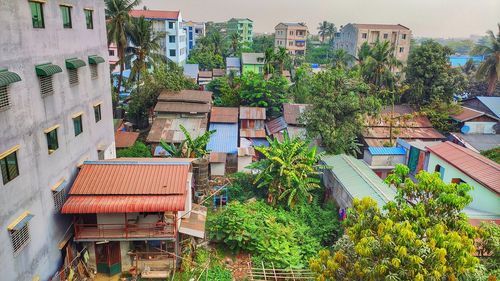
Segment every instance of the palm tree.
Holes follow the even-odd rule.
[[[354,59],[354,57],[345,50],[343,49],[337,49],[332,53],[332,57],[331,62],[332,60],[332,65],[334,68],[347,69],[347,68],[351,63]]]
[[[160,43],[163,38],[165,38],[165,32],[154,32],[151,21],[146,20],[143,16],[139,18],[132,18],[127,27],[126,33],[131,44],[126,49],[127,54],[126,59],[128,62],[133,60],[131,70],[131,81],[139,81],[141,72],[147,70],[149,66],[153,65],[161,61],[166,62],[167,59],[165,55],[161,53],[161,47]]]
[[[265,62],[264,67],[264,71],[266,75],[271,74],[274,72],[274,61],[275,63],[274,49],[271,47],[265,50],[265,56],[264,60]]]
[[[324,21],[320,23],[318,27],[318,35],[320,35],[322,40],[320,41],[324,42],[325,38],[326,37],[328,36],[329,22],[325,21]]]
[[[210,136],[216,132],[215,130],[210,131],[206,131],[203,135],[193,138],[183,125],[180,125],[180,128],[184,135],[186,139],[178,146],[174,144],[168,144],[164,141],[160,139],[160,145],[169,153],[171,157],[194,158],[201,158],[207,155],[209,152],[206,147],[210,139]]]
[[[488,84],[487,93],[488,95],[492,95],[495,90],[498,80],[500,80],[500,24],[498,24],[498,32],[496,36],[491,30],[487,31],[488,37],[488,41],[487,43],[476,46],[474,53],[483,55],[487,58],[480,64],[476,74],[478,78],[487,80]]]
[[[361,65],[362,73],[366,80],[379,88],[386,88],[393,89],[396,78],[393,71],[402,66],[402,62],[397,59],[394,54],[394,48],[389,41],[377,41],[371,48],[368,57],[365,58],[363,64]]]
[[[334,23],[328,23],[327,30],[326,29],[326,34],[330,41],[331,42],[333,40],[334,36],[337,31],[337,29]]]
[[[355,58],[358,62],[361,66],[362,65],[364,61],[371,53],[371,46],[366,42],[364,42],[359,48],[357,57]]]
[[[312,201],[311,191],[320,187],[320,182],[319,178],[320,170],[326,168],[322,165],[317,164],[322,154],[316,154],[316,145],[309,149],[309,142],[299,138],[290,139],[286,130],[283,135],[283,141],[268,138],[270,147],[256,147],[255,149],[264,155],[263,159],[250,165],[251,168],[259,171],[255,179],[258,188],[267,188],[268,196],[268,202],[274,205],[280,201],[284,201],[291,209],[299,202]]]
[[[239,34],[235,32],[230,35],[231,46],[233,53],[233,55],[236,55],[238,51],[239,47],[240,38],[241,38]]]
[[[115,42],[117,49],[117,55],[119,59],[120,69],[118,80],[118,90],[119,92],[122,84],[124,66],[125,56],[125,49],[127,44],[126,31],[126,26],[130,19],[129,14],[130,11],[142,1],[139,0],[106,0],[105,4],[106,6],[105,11],[107,23],[107,31],[108,45]]]
[[[209,39],[213,49],[213,51],[215,54],[222,55],[222,53],[223,45],[224,41],[220,32],[218,31],[214,31],[209,35]]]
[[[290,57],[287,51],[284,47],[279,47],[274,55],[274,58],[275,62],[278,66],[281,74],[283,73],[285,66],[285,64],[289,62],[290,61]]]

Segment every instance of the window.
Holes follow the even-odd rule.
[[[169,56],[176,56],[176,50],[174,49],[170,49],[169,52]]]
[[[365,39],[367,38],[367,33],[362,33],[362,38]]]
[[[12,230],[9,230],[13,247],[13,251],[15,255],[19,253],[25,246],[27,246],[30,241],[29,226],[29,221],[22,226],[23,227],[16,228]]]
[[[90,71],[91,79],[97,79],[98,77],[98,69],[96,64],[90,64]]]
[[[52,193],[54,204],[56,211],[60,211],[65,202],[66,198],[66,180],[62,179],[53,187],[52,188]]]
[[[98,158],[98,160],[103,160],[105,159],[104,155],[105,156],[104,150],[97,150]]]
[[[33,28],[44,28],[44,24],[43,9],[42,3],[38,2],[29,2],[32,16],[32,20]]]
[[[101,104],[96,104],[98,105],[94,105],[94,111],[95,121],[96,123],[100,121],[102,119],[101,112]]]
[[[436,169],[433,171],[438,172],[440,173],[440,178],[443,179],[445,171],[445,168],[439,165],[436,165],[435,168]]]
[[[294,42],[293,41],[289,41],[289,46],[293,46],[294,44]]]
[[[84,12],[85,13],[86,25],[87,29],[93,29],[93,11],[88,9],[85,9]]]
[[[292,31],[289,32],[290,35],[294,35],[294,32]]]
[[[400,53],[403,53],[404,51],[404,47],[400,47],[399,50]]]
[[[169,38],[169,43],[175,43],[176,42],[175,37],[176,36],[170,35]]]
[[[17,151],[14,151],[0,159],[0,166],[3,182],[4,185],[16,178],[19,174],[18,164],[17,159]]]
[[[386,32],[383,36],[384,39],[388,39],[388,35]]]
[[[115,55],[115,51],[113,50],[108,50],[109,56],[114,56]]]
[[[168,22],[169,28],[169,29],[173,29],[174,27],[174,22]]]
[[[402,40],[406,40],[407,34],[402,34]]]
[[[75,136],[76,136],[80,135],[83,131],[82,116],[81,114],[73,118],[73,123]]]
[[[10,108],[9,95],[8,97],[7,85],[3,85],[5,86],[0,86],[0,111],[6,110],[6,109]]]
[[[59,147],[58,148],[58,143],[57,128],[55,128],[47,132],[46,133],[47,142],[48,148],[48,153],[51,154],[55,152]]]
[[[79,82],[78,78],[78,74],[77,69],[68,69],[68,73],[69,81],[70,86],[74,86],[78,84]]]
[[[63,22],[63,27],[66,28],[72,28],[71,13],[71,7],[67,6],[60,6],[61,13]]]
[[[48,76],[44,77],[39,77],[40,86],[42,98],[43,97],[50,95],[54,93],[52,80],[52,76]]]

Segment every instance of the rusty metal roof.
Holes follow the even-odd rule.
[[[238,155],[239,157],[246,156],[253,156],[255,155],[255,151],[254,147],[241,147],[239,148],[238,149]]]
[[[390,125],[389,121],[392,119],[393,125],[395,127],[400,127],[423,128],[421,127],[430,128],[432,127],[430,120],[425,116],[421,114],[408,105],[395,105],[393,114],[390,105],[383,108],[378,116],[370,116],[366,118],[366,126],[373,127],[389,127]]]
[[[409,30],[409,28],[404,26],[400,24],[360,24],[354,23],[353,25],[360,29],[387,29],[394,30],[392,29],[405,30]]]
[[[210,123],[237,123],[238,121],[238,110],[240,110],[236,107],[212,107],[210,115]]]
[[[240,137],[257,138],[266,138],[266,134],[265,129],[240,129]]]
[[[179,17],[180,11],[170,11],[150,10],[131,10],[129,13],[130,16],[135,17],[139,17],[144,16],[144,18],[149,19],[178,19]]]
[[[209,162],[212,163],[225,163],[226,161],[227,154],[222,152],[210,152],[209,158]]]
[[[156,104],[154,110],[155,112],[170,113],[208,113],[210,110],[210,104],[206,103],[199,103],[177,102],[165,102],[161,101]]]
[[[299,125],[300,123],[298,120],[300,115],[304,112],[309,105],[307,104],[296,104],[287,103],[283,104],[283,112],[284,118],[287,124],[292,125]]]
[[[68,198],[62,208],[61,213],[66,214],[77,214],[100,213],[126,213],[149,212],[158,212],[181,211],[185,210],[185,205],[186,195],[170,195],[166,196],[158,195],[139,196],[135,195],[115,196],[83,196],[73,195]]]
[[[482,185],[490,189],[500,195],[500,165],[493,161],[471,150],[447,141],[440,144],[428,147],[427,150],[436,155]]]
[[[180,129],[180,125],[183,125],[193,138],[195,138],[205,133],[207,126],[207,118],[205,117],[203,118],[156,118],[153,122],[152,126],[147,137],[146,141],[150,143],[159,143],[160,139],[162,139],[168,143],[179,143],[186,139],[183,133]]]
[[[214,77],[223,77],[226,73],[224,69],[214,69],[212,70],[213,76]]]
[[[179,92],[162,91],[157,100],[159,101],[172,102],[182,102],[203,103],[211,103],[212,99],[212,92],[208,91],[187,90],[183,90]]]
[[[284,118],[283,117],[279,117],[277,118],[272,120],[268,122],[266,122],[266,129],[268,134],[271,135],[272,135],[281,131],[282,131],[287,128],[287,123],[286,123]]]
[[[198,78],[212,78],[213,76],[213,75],[212,71],[199,71]]]
[[[477,118],[477,117],[486,116],[490,118],[495,120],[499,120],[498,118],[491,116],[490,116],[483,112],[477,110],[462,106],[461,108],[461,112],[457,114],[449,116],[452,118],[460,122],[464,122]]]
[[[127,148],[133,146],[134,144],[137,140],[139,136],[139,132],[132,132],[118,131],[116,132],[115,133],[115,144],[116,148]]]
[[[262,107],[242,107],[244,106],[240,107],[240,119],[263,120],[267,119],[266,118],[266,109]]]
[[[419,139],[423,140],[428,139],[442,139],[446,138],[443,135],[433,128],[413,128],[393,128],[393,138],[412,139]],[[363,133],[363,138],[367,138],[390,139],[390,127],[366,127]]]

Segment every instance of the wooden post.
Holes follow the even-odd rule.
[[[275,279],[275,281],[277,281],[278,280],[276,275],[276,271],[274,265],[274,264],[272,261],[273,272]]]
[[[267,279],[266,274],[266,270],[264,266],[263,261],[261,261],[262,268],[263,270],[263,274],[266,281]]]

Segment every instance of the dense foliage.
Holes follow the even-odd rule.
[[[150,151],[149,147],[140,141],[136,141],[132,147],[124,149],[117,150],[116,154],[118,158],[125,157],[133,158],[136,157],[140,157],[138,158],[145,157],[152,157],[151,151]]]
[[[375,112],[380,109],[380,103],[378,99],[369,94],[370,90],[370,86],[363,81],[357,72],[347,71],[340,69],[331,69],[314,75],[312,86],[312,93],[314,93],[311,99],[312,109],[305,112],[303,118],[305,122],[308,133],[312,137],[320,136],[323,146],[331,153],[345,153],[354,154],[359,151],[358,145],[356,140],[363,127],[363,119],[366,114]]]
[[[263,53],[270,48],[274,48],[274,36],[272,35],[258,35],[253,38],[253,41],[252,46],[253,52]]]
[[[500,164],[500,146],[489,150],[483,151],[480,153],[484,156]]]
[[[198,247],[193,258],[190,254],[185,254],[182,260],[181,271],[175,274],[172,280],[175,281],[179,281],[204,280],[233,281],[231,271],[224,265],[222,256],[218,254],[215,250],[211,250]]]
[[[477,71],[477,77],[484,80],[488,82],[487,94],[492,95],[495,90],[497,82],[500,80],[500,24],[498,24],[498,32],[496,36],[491,30],[487,32],[488,35],[486,44],[480,44],[474,49],[474,53],[479,54],[486,56],[486,58],[480,65]]]
[[[478,256],[485,267],[486,271],[486,275],[491,276],[495,276],[497,279],[500,278],[500,226],[495,223],[489,223],[483,222],[478,229],[479,237],[476,241],[477,241]]]
[[[320,187],[319,170],[325,167],[317,164],[320,159],[321,155],[316,153],[316,146],[309,148],[310,142],[299,138],[290,139],[286,131],[283,134],[283,140],[273,139],[268,138],[269,146],[257,147],[254,148],[264,156],[261,160],[251,164],[249,167],[258,171],[255,181],[257,188],[263,188],[267,190],[267,201],[273,205],[280,203],[285,203],[288,207],[293,208],[298,204],[306,203],[312,201],[312,191]]]
[[[248,203],[232,202],[224,209],[209,216],[207,222],[210,238],[222,243],[234,251],[243,251],[250,252],[255,263],[259,264],[263,262],[270,267],[272,262],[277,268],[285,268],[289,267],[298,268],[305,266],[309,258],[324,245],[328,245],[337,238],[340,226],[337,220],[337,213],[335,208],[323,209],[317,204],[304,205],[291,212],[280,208],[276,209],[259,200]],[[328,224],[318,224],[318,222],[328,222]]]
[[[215,54],[214,52],[206,51],[201,48],[196,48],[191,51],[188,58],[187,63],[192,64],[199,64],[199,68],[203,70],[211,70],[215,68],[225,68],[224,58],[219,54]]]
[[[410,169],[400,164],[386,181],[397,186],[397,195],[395,199],[384,206],[385,212],[381,212],[374,200],[370,198],[354,201],[354,207],[348,216],[346,223],[346,236],[338,242],[333,252],[321,251],[318,258],[311,260],[311,269],[317,274],[317,280],[453,280],[469,278],[473,280],[480,275],[479,259],[474,256],[476,249],[473,243],[477,233],[461,210],[471,202],[472,198],[468,193],[472,188],[466,184],[445,184],[437,173],[432,174],[422,171],[416,175],[416,184],[407,175]]]

